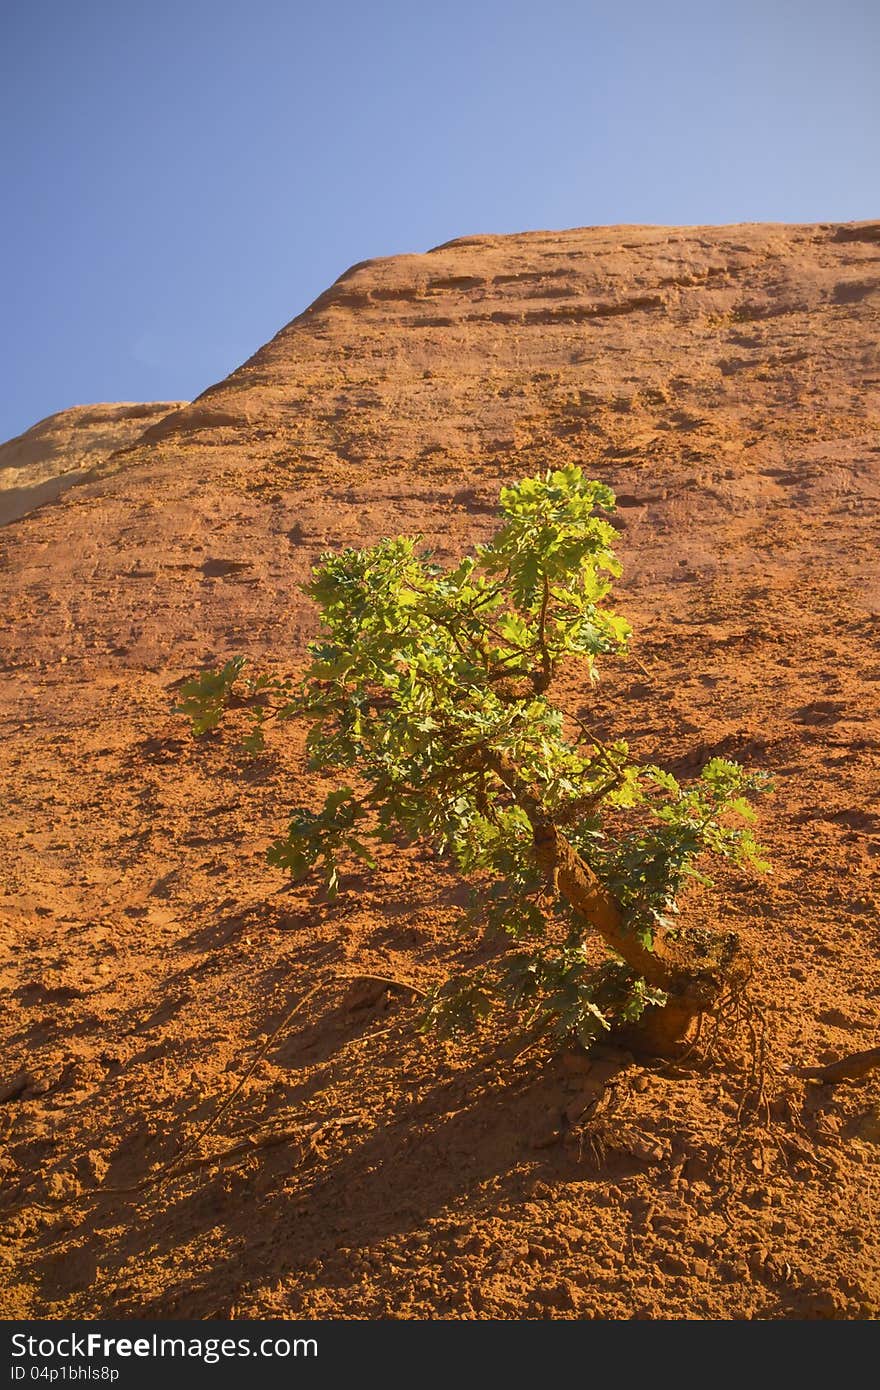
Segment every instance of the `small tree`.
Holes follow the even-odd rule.
[[[502,1002],[529,1016],[532,1025],[588,1044],[611,1028],[637,1026],[647,1048],[664,1051],[687,1037],[696,1019],[749,977],[750,960],[736,935],[686,927],[678,918],[680,892],[690,877],[707,884],[700,862],[710,856],[763,867],[749,823],[755,818],[748,798],[768,785],[765,778],[717,757],[685,788],[667,771],[633,762],[626,741],[605,742],[550,696],[562,663],[578,663],[593,682],[598,656],[625,652],[630,626],[607,606],[612,578],[621,572],[612,547],[618,532],[595,512],[614,508],[612,491],[572,466],[501,489],[499,531],[451,570],[419,552],[419,539],[388,538],[369,548],[324,554],[306,590],[321,611],[324,632],[309,648],[312,661],[299,681],[262,675],[249,681],[246,698],[256,723],[247,743],[260,748],[265,719],[308,719],[308,766],[352,775],[316,809],[295,810],[286,835],[269,850],[269,861],[300,879],[318,871],[334,896],[341,868],[354,858],[375,869],[371,844],[431,842],[474,887],[472,920],[481,922],[500,945],[488,965],[440,983],[429,999],[423,1022],[452,1033],[472,1026]],[[245,664],[238,658],[184,686],[181,706],[198,734],[216,725]]]

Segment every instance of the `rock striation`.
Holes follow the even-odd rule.
[[[179,407],[182,403],[123,403],[76,406],[49,416],[18,436],[0,445],[0,526],[13,521],[47,503],[56,501],[70,487],[98,477],[110,458],[132,445],[149,425]]]

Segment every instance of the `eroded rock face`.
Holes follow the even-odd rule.
[[[388,530],[422,530],[442,554],[482,532],[499,480],[572,460],[583,464],[621,493],[630,583],[765,565],[769,553],[803,564],[839,534],[841,514],[854,522],[842,560],[877,588],[877,559],[866,530],[876,491],[880,266],[874,224],[846,226],[745,226],[687,229],[622,227],[464,239],[425,254],[357,265],[229,378],[151,424],[119,472],[71,493],[64,507],[32,519],[4,537],[18,577],[20,660],[36,639],[73,661],[83,657],[86,626],[96,645],[125,646],[132,660],[153,665],[172,648],[186,661],[206,646],[300,642],[307,620],[295,587],[324,545],[367,541]],[[43,584],[30,565],[51,537],[57,568],[55,605],[25,603],[29,583]],[[211,585],[202,566],[230,558],[240,566],[236,581]],[[96,584],[105,600],[96,614],[88,590]],[[59,627],[59,614],[69,605],[71,625]]]
[[[49,416],[18,436],[0,445],[0,526],[13,521],[47,503],[55,501],[69,488],[99,474],[111,455],[129,447],[149,425],[179,407],[181,403],[155,402],[151,403],[122,403],[76,406]]]
[[[409,1007],[378,995],[369,1014],[344,1002],[353,972],[429,985],[473,961],[457,886],[431,856],[384,846],[378,875],[347,878],[335,905],[288,886],[261,858],[291,808],[320,802],[292,726],[271,726],[267,754],[247,764],[224,733],[195,743],[172,711],[179,676],[239,650],[294,668],[315,620],[299,587],[322,550],[408,531],[448,559],[490,534],[499,483],[551,466],[577,462],[617,490],[624,574],[615,601],[637,632],[631,660],[603,663],[600,685],[562,681],[565,704],[607,737],[627,736],[635,756],[691,776],[716,753],[771,771],[778,789],[760,813],[775,872],[763,880],[724,875],[715,892],[689,895],[688,922],[740,933],[757,962],[755,989],[777,1071],[874,1046],[880,989],[878,623],[880,612],[880,224],[671,229],[622,227],[464,239],[431,252],[356,266],[228,379],[156,421],[97,477],[0,531],[0,780],[0,984],[10,996],[1,1048],[17,1111],[1,1202],[24,1203],[11,1246],[6,1316],[481,1316],[534,1317],[538,1302],[579,1317],[876,1317],[880,1309],[877,1191],[865,1179],[874,1156],[863,1118],[871,1098],[856,1087],[791,1098],[798,1125],[821,1137],[828,1170],[742,1147],[748,1180],[727,1208],[716,1184],[724,1115],[737,1113],[735,1073],[639,1077],[625,1101],[625,1126],[591,1151],[570,1129],[585,1083],[528,1056],[503,1064],[415,1037]],[[106,1195],[99,1236],[59,1225],[48,1248],[38,1201],[74,1183],[132,1185],[175,1154],[187,1125],[200,1124],[289,1003],[326,977],[329,986],[278,1040],[210,1142],[229,1147],[250,1127],[308,1119],[342,1126],[306,1156],[283,1146],[232,1164],[220,1187],[204,1172],[132,1197]]]

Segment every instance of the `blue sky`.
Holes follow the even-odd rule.
[[[73,403],[188,398],[234,369],[355,260],[428,248],[458,235],[595,224],[845,220],[880,217],[880,4],[875,0],[699,0],[601,0],[446,0],[446,4],[335,0],[4,0],[0,13],[1,305],[0,440]]]

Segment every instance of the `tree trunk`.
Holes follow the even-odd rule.
[[[673,936],[660,927],[655,931],[651,950],[628,927],[623,909],[547,813],[539,797],[521,781],[514,767],[501,755],[491,754],[490,765],[531,820],[536,861],[570,905],[597,930],[609,947],[652,986],[664,990],[670,998],[663,1008],[648,1008],[639,1023],[630,1032],[633,1043],[649,1051],[667,1054],[680,1050],[694,1031],[699,1015],[711,1007],[725,989],[748,978],[752,965],[736,935],[679,929]]]

